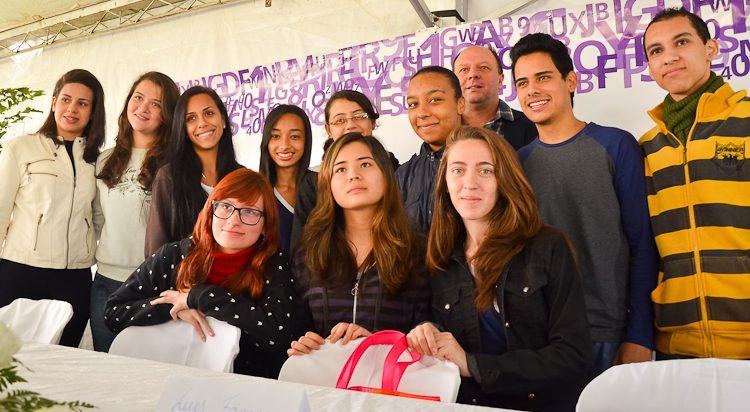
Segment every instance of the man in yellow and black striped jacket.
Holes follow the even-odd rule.
[[[684,10],[668,9],[657,15],[646,30],[644,44],[651,76],[668,94],[663,103],[648,113],[657,125],[639,140],[645,154],[649,211],[654,235],[660,255],[660,272],[657,286],[652,295],[655,310],[657,359],[694,357],[750,358],[750,159],[750,101],[745,90],[737,92],[709,70],[711,61],[717,54],[719,44],[710,37],[706,23],[697,16]]]

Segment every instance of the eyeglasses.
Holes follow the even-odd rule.
[[[265,212],[252,208],[238,208],[229,203],[215,200],[212,203],[214,216],[221,219],[229,219],[236,209],[239,214],[240,221],[244,224],[253,226],[257,224],[261,218],[265,216]]]
[[[342,126],[346,124],[350,120],[357,122],[364,120],[369,119],[370,116],[365,112],[354,114],[350,117],[342,116],[337,117],[327,124],[333,126]]]

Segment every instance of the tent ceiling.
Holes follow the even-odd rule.
[[[40,1],[18,0],[4,0],[3,9],[0,13],[0,33],[8,29],[37,21],[94,4],[103,2],[103,0],[52,0]]]
[[[0,0],[3,4],[0,8],[0,59],[53,44],[85,37],[192,11],[250,0],[47,0],[41,1],[19,0]],[[487,18],[494,18],[512,13],[534,2],[536,0],[472,0],[468,9],[469,21]],[[425,0],[409,0],[426,27],[433,26],[435,17],[428,8]],[[251,0],[268,6],[272,1]],[[436,0],[427,0],[434,4]]]
[[[47,0],[42,2],[23,0],[4,0],[3,10],[0,14],[0,59],[24,51],[31,50],[55,43],[71,40],[188,12],[248,0],[60,0]]]

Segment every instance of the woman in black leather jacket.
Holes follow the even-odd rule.
[[[436,323],[424,323],[413,329],[408,336],[410,346],[418,352],[454,362],[459,366],[462,378],[458,402],[525,410],[573,410],[578,396],[588,380],[591,346],[581,281],[569,242],[561,232],[542,223],[531,187],[524,177],[512,147],[494,133],[483,128],[461,127],[450,135],[436,180],[435,209],[428,244],[427,266],[433,273],[431,280],[433,317]]]

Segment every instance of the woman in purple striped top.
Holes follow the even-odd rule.
[[[302,323],[298,328],[309,332],[292,343],[288,355],[306,354],[328,341],[335,342],[342,338],[344,343],[379,330],[392,329],[408,332],[412,326],[429,319],[429,288],[424,277],[424,244],[413,229],[403,208],[388,153],[376,138],[358,133],[348,133],[335,141],[325,154],[319,175],[316,206],[311,213],[295,257],[294,270],[295,289],[300,297],[295,321]]]

